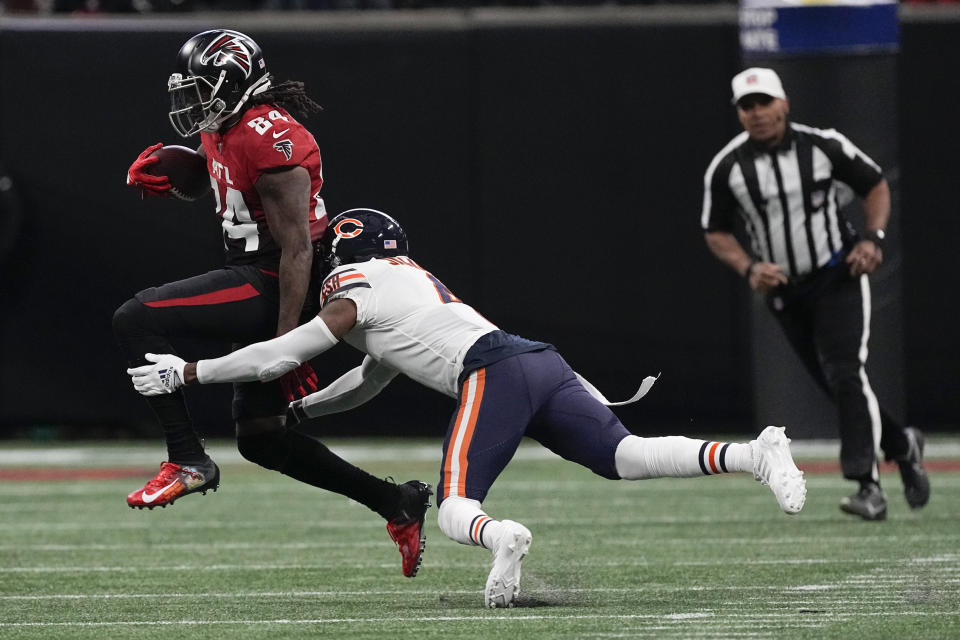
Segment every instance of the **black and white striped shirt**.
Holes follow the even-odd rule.
[[[784,139],[775,149],[764,148],[751,141],[745,131],[732,140],[712,159],[704,177],[704,197],[701,224],[705,231],[733,231],[736,211],[740,213],[750,237],[754,255],[762,260],[777,263],[789,277],[803,276],[835,259],[854,236],[854,232],[840,210],[838,182],[846,184],[862,197],[883,179],[880,167],[838,131],[818,129],[790,122]]]

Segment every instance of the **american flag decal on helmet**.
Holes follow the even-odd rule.
[[[242,36],[228,33],[224,33],[209,44],[201,56],[201,63],[206,64],[212,60],[215,67],[224,66],[230,63],[237,65],[248,78],[252,68],[251,54]]]

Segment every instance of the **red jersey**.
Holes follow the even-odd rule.
[[[271,234],[259,195],[255,185],[262,173],[273,168],[303,166],[310,173],[312,198],[307,212],[312,242],[322,237],[328,221],[320,191],[323,181],[320,153],[314,137],[283,108],[272,105],[257,105],[247,110],[240,121],[224,133],[200,133],[213,188],[217,215],[221,218],[228,264],[256,264],[278,270],[281,249]]]

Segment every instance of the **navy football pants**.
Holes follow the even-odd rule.
[[[615,467],[615,453],[618,445],[629,433],[612,411],[588,394],[564,359],[553,349],[515,355],[472,372],[461,386],[459,407],[451,420],[445,440],[438,503],[448,496],[461,497],[483,501],[492,484],[513,457],[523,436],[529,436],[564,458],[583,465],[604,478],[620,479]]]

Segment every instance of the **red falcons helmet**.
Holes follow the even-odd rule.
[[[195,35],[184,44],[177,55],[177,71],[170,76],[168,85],[171,101],[170,120],[176,131],[187,138],[201,131],[212,133],[217,131],[222,123],[240,111],[250,97],[265,91],[271,86],[262,51],[254,40],[240,32],[222,29],[215,29]]]

